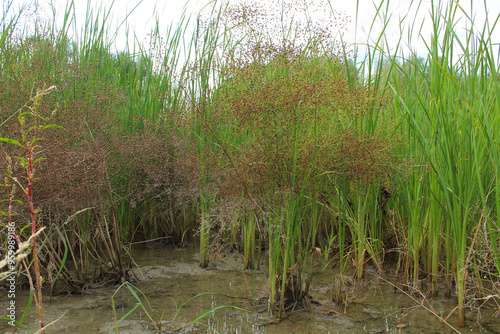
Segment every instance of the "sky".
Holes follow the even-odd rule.
[[[128,18],[128,24],[137,37],[137,41],[145,41],[148,34],[155,25],[154,14],[158,14],[163,30],[172,22],[178,22],[184,7],[187,6],[187,13],[196,15],[209,0],[192,0],[188,2],[184,0],[143,0]],[[383,28],[379,21],[372,28],[373,17],[376,12],[375,5],[380,4],[380,0],[330,0],[332,6],[336,11],[351,18],[344,38],[348,43],[356,41],[364,43],[368,40],[373,40]],[[418,31],[420,29],[422,20],[428,15],[432,4],[430,0],[415,1],[409,0],[390,0],[387,8],[384,1],[383,8],[387,15],[391,16],[391,24],[385,29],[389,42],[396,42],[399,37],[399,22],[403,19],[403,24],[407,26],[413,23]],[[482,27],[485,20],[489,20],[491,26],[500,15],[500,0],[459,0],[459,4],[467,14],[474,17],[477,25]],[[138,0],[116,0],[112,8],[113,18],[111,26],[116,26],[137,4]],[[51,2],[59,16],[63,13],[66,6],[67,0],[38,0],[40,4],[37,11],[37,15],[49,18],[53,17],[49,4]],[[77,16],[77,25],[83,24],[88,1],[82,0],[74,0]],[[425,51],[425,45],[416,39],[417,32],[413,32],[412,38],[403,37],[403,44],[411,44],[414,49]],[[268,6],[276,6],[276,2],[282,1],[293,2],[290,0],[228,0],[233,2],[255,1]],[[109,8],[113,0],[90,0],[93,7]],[[16,9],[23,4],[33,2],[28,0],[4,0],[4,7],[6,1],[12,1],[12,8]],[[422,27],[422,35],[431,35],[431,25],[428,19]],[[123,33],[117,40],[117,48],[121,48],[127,43]],[[311,15],[313,20],[322,18],[327,11],[320,10]],[[500,26],[492,36],[494,43],[500,43]],[[459,34],[469,28],[463,19],[461,23],[463,29],[458,29]],[[305,2],[316,3],[320,0],[293,0],[298,4]],[[443,0],[444,3],[457,2],[454,0]],[[356,13],[356,2],[360,3]],[[488,14],[484,8],[484,3],[488,9]],[[133,43],[131,35],[128,43]],[[420,2],[420,7],[416,6],[416,2]]]

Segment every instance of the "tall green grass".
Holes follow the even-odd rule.
[[[115,53],[112,43],[127,20],[114,27],[109,24],[111,9],[99,15],[89,9],[82,30],[73,35],[74,3],[68,2],[61,29],[48,28],[17,40],[12,33],[19,16],[5,17],[0,42],[2,66],[0,130],[4,138],[16,129],[8,126],[35,88],[45,84],[60,87],[41,108],[46,114],[59,104],[56,120],[68,130],[62,134],[50,133],[43,178],[57,185],[38,195],[46,202],[44,219],[54,219],[57,225],[49,249],[60,258],[71,258],[79,279],[66,278],[69,286],[80,286],[91,274],[93,257],[126,279],[127,271],[122,244],[145,239],[171,238],[184,243],[199,231],[200,265],[207,268],[212,242],[232,243],[233,249],[244,249],[244,268],[258,269],[260,256],[255,257],[257,242],[268,250],[269,290],[269,311],[282,317],[297,304],[308,305],[316,248],[334,252],[343,274],[363,278],[369,265],[383,272],[385,251],[396,250],[401,271],[416,289],[429,289],[434,296],[440,294],[440,283],[445,283],[444,295],[450,295],[454,281],[459,308],[459,326],[465,325],[465,304],[473,272],[477,285],[484,288],[478,277],[496,281],[500,267],[498,216],[500,205],[498,82],[498,65],[492,33],[497,23],[480,25],[456,3],[432,2],[430,13],[420,27],[403,18],[399,23],[400,40],[389,39],[391,1],[382,1],[376,6],[368,43],[351,45],[338,33],[316,24],[311,14],[299,25],[283,11],[275,16],[253,2],[241,7],[210,1],[196,19],[184,11],[177,22],[162,30],[158,14],[147,44]],[[402,37],[422,42],[426,49],[408,50]],[[458,17],[463,16],[475,30],[459,30]],[[77,218],[66,224],[66,217],[85,209]],[[326,4],[325,12],[333,13],[335,3]],[[424,36],[423,26],[432,28],[431,36]],[[268,17],[264,30],[258,17]],[[413,1],[412,6],[422,8],[426,3]],[[381,21],[378,35],[374,35],[377,21]],[[78,245],[68,250],[60,245]]]
[[[472,16],[468,16],[456,2],[447,6],[442,2],[432,4],[430,16],[426,19],[432,24],[432,36],[409,36],[422,39],[426,46],[426,54],[424,62],[413,62],[403,59],[403,63],[393,62],[394,66],[404,74],[404,84],[392,83],[391,87],[395,94],[395,112],[405,116],[409,127],[409,139],[419,144],[409,152],[427,166],[429,173],[422,173],[421,181],[404,185],[414,193],[413,198],[419,200],[426,198],[429,203],[422,216],[408,221],[409,245],[413,257],[414,276],[418,275],[418,252],[425,236],[429,246],[431,262],[429,272],[432,277],[431,291],[436,294],[437,261],[440,244],[438,233],[442,233],[445,239],[444,266],[449,276],[455,274],[459,310],[458,325],[465,326],[465,306],[467,274],[471,269],[470,256],[474,251],[472,242],[474,229],[483,223],[485,211],[490,219],[496,217],[492,186],[497,177],[490,172],[496,169],[494,159],[498,151],[498,146],[488,140],[487,131],[496,124],[497,115],[495,111],[497,101],[492,97],[497,88],[491,79],[499,69],[492,55],[491,27],[485,23],[478,34],[471,30],[467,30],[464,38],[459,35],[457,21],[459,16],[466,16],[470,26],[477,27],[478,22],[474,22]],[[422,224],[428,232],[424,235],[412,231],[416,224]],[[487,238],[498,234],[497,229],[491,226],[485,230]],[[418,189],[423,187],[424,191],[419,197]],[[405,72],[407,65],[414,69]],[[494,241],[490,246],[495,254]],[[450,287],[449,277],[446,285]]]
[[[58,26],[53,22],[41,22],[32,33],[26,30],[23,35],[18,36],[20,22],[23,12],[15,13],[12,19],[4,12],[1,38],[2,86],[0,125],[1,137],[14,136],[20,131],[14,124],[17,114],[25,108],[32,92],[46,85],[59,87],[40,107],[40,115],[44,117],[53,116],[53,121],[66,129],[58,133],[48,131],[36,182],[40,186],[34,196],[44,203],[41,216],[44,222],[55,226],[47,235],[48,262],[43,270],[49,269],[52,260],[56,268],[67,266],[55,275],[47,274],[62,284],[51,283],[53,289],[80,290],[97,277],[110,273],[128,280],[125,255],[122,251],[123,243],[146,238],[168,237],[185,241],[187,231],[191,234],[195,220],[189,206],[197,207],[189,186],[181,187],[181,183],[193,181],[184,173],[195,170],[191,146],[180,138],[179,125],[183,120],[187,98],[180,99],[181,92],[185,95],[183,87],[175,83],[176,69],[183,66],[180,62],[184,30],[187,26],[186,16],[182,14],[179,24],[171,26],[161,52],[153,55],[153,46],[135,51],[126,50],[117,54],[112,49],[117,30],[108,23],[111,10],[91,12],[90,1],[81,32],[74,27],[76,16],[74,2],[68,2]],[[159,43],[158,32],[152,31],[151,44]],[[67,219],[76,211],[85,213],[73,219]],[[96,262],[102,264],[103,271],[94,270]],[[2,152],[16,154],[2,145]]]

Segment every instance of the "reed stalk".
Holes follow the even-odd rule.
[[[268,310],[269,315],[274,314],[274,310],[276,305],[277,295],[277,282],[278,274],[280,271],[280,260],[282,252],[283,245],[281,224],[279,223],[280,219],[281,219],[279,209],[275,216],[271,216],[269,219],[268,226],[269,229],[268,234],[269,241],[268,242],[269,251],[268,249],[269,260],[268,258],[269,272],[269,287]]]
[[[244,269],[254,269],[256,266],[255,258],[255,254],[256,240],[255,241],[256,233],[256,218],[254,212],[250,212],[249,214],[245,215],[242,228],[243,232],[243,248],[245,261],[244,262]]]
[[[207,268],[209,263],[209,258],[210,236],[210,203],[206,198],[202,197],[200,199],[200,212],[201,216],[200,221],[200,266],[203,268]]]
[[[400,102],[432,172],[437,186],[432,186],[435,199],[442,198],[446,224],[445,231],[446,267],[448,272],[454,268],[456,280],[459,314],[458,323],[461,328],[465,325],[465,309],[466,279],[469,266],[466,260],[467,250],[470,244],[469,235],[477,218],[470,210],[480,199],[477,191],[483,181],[481,173],[477,173],[479,164],[484,166],[484,151],[479,150],[480,134],[481,129],[476,120],[476,110],[482,109],[477,92],[471,89],[477,78],[477,64],[484,62],[474,48],[475,44],[472,39],[473,33],[468,33],[465,40],[460,40],[453,27],[457,13],[460,9],[459,5],[453,4],[445,8],[432,6],[431,18],[433,25],[433,36],[427,44],[428,52],[428,67],[421,70],[420,75],[424,80],[424,89],[414,104],[408,96],[404,102],[400,97]],[[457,47],[462,52],[464,61],[456,62]],[[449,288],[451,275],[447,275],[447,285]],[[440,215],[433,214],[435,220]],[[435,222],[432,230],[436,230]],[[433,264],[434,272],[437,264]],[[433,253],[438,252],[435,247]],[[409,105],[416,106],[410,109]]]
[[[425,207],[424,200],[422,193],[423,182],[422,177],[417,174],[413,174],[405,189],[406,193],[406,208],[409,210],[408,215],[408,245],[409,257],[411,258],[413,266],[413,286],[418,289],[420,286],[419,278],[421,269],[420,264],[421,259],[423,256],[422,249],[427,235],[428,227],[428,217],[422,216]]]
[[[441,224],[442,220],[442,203],[439,196],[439,188],[433,175],[429,176],[432,178],[429,182],[430,186],[430,201],[427,215],[427,219],[429,219],[429,242],[431,250],[428,255],[430,264],[430,278],[431,284],[430,291],[431,295],[438,296],[438,290],[439,262],[442,244],[441,232],[442,230]]]

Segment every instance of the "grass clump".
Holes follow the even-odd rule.
[[[35,91],[44,85],[59,87],[38,105],[37,113],[65,129],[46,128],[33,195],[41,209],[37,219],[47,225],[40,270],[53,279],[51,289],[81,291],[94,281],[118,282],[131,279],[125,246],[131,242],[170,237],[180,244],[193,240],[195,230],[200,232],[200,266],[208,268],[211,245],[229,246],[244,253],[244,268],[257,270],[263,249],[269,252],[269,311],[281,317],[297,306],[309,307],[315,253],[323,248],[326,261],[337,257],[343,275],[350,273],[362,280],[369,263],[382,273],[385,252],[397,252],[397,272],[417,288],[439,295],[442,282],[445,296],[451,295],[454,282],[459,306],[459,325],[463,327],[470,289],[494,296],[500,263],[497,244],[500,185],[498,142],[498,67],[492,40],[493,26],[484,25],[479,32],[467,28],[463,36],[457,29],[460,14],[475,28],[478,23],[458,4],[431,3],[429,18],[433,34],[427,38],[404,18],[397,24],[411,39],[422,40],[426,53],[402,49],[402,40],[393,49],[385,29],[359,52],[361,44],[347,45],[345,32],[351,19],[333,10],[333,3],[306,2],[302,4],[286,2],[267,10],[257,2],[209,4],[195,21],[184,15],[164,32],[158,26],[149,36],[150,50],[114,52],[105,36],[114,36],[105,15],[94,20],[89,13],[79,42],[68,37],[73,7],[68,5],[62,30],[38,27],[35,33],[15,37],[17,18],[5,22],[0,41],[0,132],[4,138],[18,138],[23,132],[16,120]],[[387,29],[389,0],[376,7],[376,18]],[[22,156],[20,147],[3,145],[1,151],[11,156]],[[18,219],[32,219],[28,206],[19,204]],[[3,169],[19,179],[22,172],[3,161]],[[318,22],[311,13],[319,7],[326,21]],[[334,294],[338,302],[344,302],[342,286]]]
[[[253,36],[232,48],[226,48],[228,62],[222,64],[219,70],[218,84],[211,95],[210,101],[200,113],[200,131],[207,142],[204,148],[206,177],[205,189],[223,206],[228,203],[241,203],[251,215],[243,220],[253,219],[255,209],[259,212],[259,239],[267,240],[269,246],[270,272],[270,312],[277,304],[280,318],[289,304],[308,306],[308,289],[311,282],[312,250],[316,246],[321,219],[337,213],[344,208],[323,209],[325,202],[338,203],[342,200],[354,207],[344,213],[350,217],[350,232],[353,248],[360,244],[359,239],[364,237],[363,248],[356,253],[361,274],[365,261],[365,249],[370,249],[372,259],[376,259],[382,237],[383,223],[377,223],[377,199],[380,187],[401,176],[402,162],[394,153],[401,140],[394,134],[396,127],[387,110],[388,96],[363,85],[361,81],[350,76],[347,70],[351,65],[336,56],[341,51],[332,48],[325,36],[313,36],[304,43],[290,39],[284,33],[275,41],[272,36]],[[366,191],[372,194],[373,208],[369,214],[366,204],[353,203],[351,198],[356,191],[364,191],[359,194],[360,202]],[[235,20],[245,17],[246,7],[230,9],[228,15]],[[360,210],[354,219],[352,209]],[[249,23],[244,20],[238,23],[246,27]],[[369,122],[376,116],[379,123]],[[292,29],[288,32],[293,36],[296,31]],[[375,260],[379,268],[382,260]],[[360,225],[368,226],[360,231]],[[334,237],[328,232],[327,238]],[[257,10],[251,14],[258,16]]]

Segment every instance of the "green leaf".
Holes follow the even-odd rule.
[[[31,225],[29,224],[27,225],[26,225],[23,227],[21,229],[19,234],[22,234],[24,230],[31,227]]]
[[[126,286],[133,296],[140,302],[141,302],[140,298],[139,297],[135,291],[131,286],[127,284]]]
[[[128,312],[121,318],[117,321],[117,324],[119,324],[124,320],[132,313],[133,313],[134,310],[141,305],[141,303],[137,303],[134,308],[133,308]],[[115,327],[116,326],[112,327],[115,328]]]
[[[31,146],[32,145],[36,142],[45,138],[36,138],[31,142]]]
[[[40,159],[36,159],[33,163],[33,165],[39,162],[40,161],[46,160],[46,158],[38,158]]]
[[[27,115],[27,112],[23,113],[20,113],[18,116],[18,120],[22,128],[23,127],[24,127],[23,117],[26,113]]]
[[[11,20],[7,26],[6,28],[5,26],[1,36],[0,37],[0,45],[4,45],[4,44],[7,39],[9,35],[10,30],[13,22]]]
[[[205,312],[192,321],[190,322],[193,324],[206,317],[209,316],[214,312],[219,309],[224,308],[230,308],[238,310],[244,312],[248,312],[248,310],[243,309],[239,307],[230,305],[221,305],[216,307],[215,307]]]
[[[30,288],[30,293],[28,303],[19,321],[20,324],[22,324],[22,323],[28,314],[31,308],[33,300],[33,292]]]
[[[27,330],[27,333],[29,334],[30,332],[30,330],[28,326],[19,322],[20,321],[14,320],[14,324],[17,326]],[[1,320],[4,320],[9,322],[12,321],[10,318],[6,317],[0,317]]]
[[[46,130],[45,129],[54,127],[64,129],[64,128],[65,127],[54,124],[49,124],[44,126],[40,129],[42,130]]]
[[[56,230],[60,237],[64,245],[64,252],[63,259],[62,259],[60,267],[57,274],[53,280],[52,286],[53,286],[58,278],[64,267],[65,263],[67,259],[68,252],[68,248],[67,244],[66,239],[62,233],[61,233],[60,229],[56,226]]]
[[[24,147],[21,143],[16,140],[8,138],[0,138],[0,141],[2,141],[12,144],[17,145],[24,148]]]

